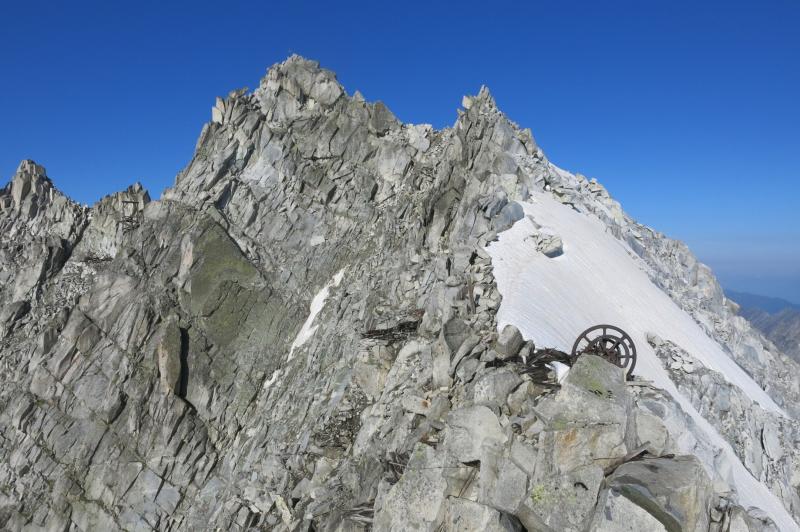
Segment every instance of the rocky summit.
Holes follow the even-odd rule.
[[[453,128],[403,124],[382,103],[347,94],[332,72],[294,55],[270,69],[255,91],[237,90],[215,103],[191,161],[157,201],[137,184],[84,208],[59,192],[41,165],[25,160],[0,195],[0,529],[70,531],[120,530],[447,531],[732,531],[797,530],[800,519],[800,368],[737,316],[712,274],[683,245],[633,221],[598,183],[550,164],[532,136],[501,114],[487,88],[463,101]],[[628,321],[641,357],[632,376],[598,355],[567,356],[567,342],[608,309],[629,306],[643,300]],[[532,272],[540,298],[506,273],[513,258],[501,245],[518,232],[519,271]],[[592,289],[573,295],[577,280],[559,284],[576,267],[590,265]],[[605,254],[635,269],[629,280],[602,275]],[[600,296],[602,287],[623,282],[630,298],[619,303]],[[577,236],[597,230],[599,235],[586,243]],[[548,292],[560,303],[542,307]],[[574,335],[551,333],[550,324]]]

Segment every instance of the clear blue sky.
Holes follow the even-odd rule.
[[[349,93],[358,88],[368,99],[382,99],[403,121],[452,125],[462,95],[476,93],[481,84],[489,85],[501,108],[516,122],[531,129],[550,159],[564,168],[598,178],[635,218],[688,243],[730,288],[800,300],[800,1],[766,0],[759,2],[626,2],[333,2],[3,2],[0,32],[0,92],[4,116],[0,132],[0,171],[5,182],[22,158],[32,158],[45,165],[58,186],[76,200],[90,203],[139,179],[157,197],[189,159],[215,97],[243,86],[255,87],[268,66],[296,51],[337,72]]]

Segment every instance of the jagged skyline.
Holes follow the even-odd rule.
[[[61,8],[12,7],[2,23],[8,52],[0,60],[10,80],[0,90],[8,106],[8,126],[0,135],[0,183],[9,179],[20,160],[28,157],[45,165],[59,188],[78,201],[90,203],[139,179],[156,198],[186,164],[215,95],[224,95],[238,86],[255,87],[268,66],[296,51],[335,71],[349,93],[359,89],[368,100],[382,99],[402,121],[447,126],[453,124],[462,94],[475,94],[482,83],[490,87],[504,113],[532,132],[552,161],[569,170],[598,178],[634,217],[688,243],[730,288],[800,300],[800,225],[794,206],[800,198],[797,127],[798,69],[786,68],[798,59],[797,6],[775,4],[757,9],[735,4],[692,6],[584,5],[578,13],[556,6],[515,6],[489,13],[466,5],[457,13],[444,6],[403,6],[381,13],[360,5],[334,11],[310,4],[259,9],[232,6],[222,12],[200,2],[187,11],[178,5],[151,9],[80,5]],[[211,38],[220,28],[238,28],[225,42]],[[427,37],[422,41],[406,36],[409,26]],[[375,15],[383,24],[367,23]]]
[[[272,68],[254,92],[238,91],[217,100],[189,165],[160,200],[152,201],[141,187],[131,187],[84,208],[56,191],[42,166],[25,160],[0,198],[0,521],[0,528],[65,530],[336,529],[351,521],[357,530],[608,530],[699,530],[800,531],[796,474],[800,369],[735,313],[712,274],[687,247],[632,219],[600,183],[553,166],[531,135],[504,115],[487,89],[463,101],[463,111],[452,129],[403,124],[384,105],[346,94],[332,72],[296,54]]]

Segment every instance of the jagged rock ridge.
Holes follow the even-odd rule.
[[[401,124],[385,106],[347,95],[332,73],[296,56],[271,68],[255,92],[235,91],[215,104],[190,163],[160,200],[152,202],[140,185],[108,197],[86,210],[55,191],[42,168],[26,161],[0,196],[0,305],[0,524],[10,529],[103,530],[265,529],[276,530],[464,530],[621,530],[631,522],[652,530],[759,530],[771,528],[769,516],[738,507],[736,490],[713,483],[701,459],[680,455],[679,435],[668,431],[664,415],[690,429],[692,422],[667,394],[644,385],[628,386],[615,366],[583,356],[559,386],[552,371],[544,381],[528,374],[522,361],[536,356],[535,346],[510,330],[498,339],[496,314],[501,301],[486,245],[524,216],[520,205],[533,190],[544,191],[600,220],[647,262],[652,279],[695,318],[788,411],[796,413],[796,367],[752,336],[745,321],[733,318],[714,278],[683,246],[631,221],[600,185],[558,170],[548,162],[532,137],[500,114],[487,89],[465,100],[453,129]],[[763,472],[797,520],[797,461],[773,432],[761,439],[773,460]],[[565,251],[556,235],[537,235],[536,247],[553,258]],[[747,417],[748,433],[758,433],[763,422],[791,425],[794,421],[766,414]],[[649,495],[634,496],[631,486],[646,486]]]

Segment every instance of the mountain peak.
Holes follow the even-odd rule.
[[[40,183],[46,183],[52,187],[52,184],[47,176],[45,168],[32,160],[26,159],[21,161],[11,181],[12,194],[16,200],[24,196],[36,185]]]
[[[45,168],[34,161],[29,159],[23,159],[20,163],[15,174],[15,178],[19,177],[22,178],[47,179]]]
[[[477,96],[464,96],[462,99],[462,107],[467,110],[476,107],[479,109],[489,109],[496,110],[497,106],[496,102],[489,89],[486,85],[482,85]]]
[[[325,106],[333,105],[338,98],[344,94],[344,90],[333,72],[320,67],[319,62],[307,59],[294,53],[284,61],[271,66],[266,75],[261,81],[259,88],[255,92],[262,100],[265,93],[277,97],[281,92],[285,92],[302,102],[311,99]]]
[[[36,210],[37,198],[48,196],[53,188],[52,182],[47,176],[45,168],[32,160],[24,159],[19,165],[9,185],[10,191],[10,205],[4,205],[6,208],[10,206],[16,213],[26,213],[30,216],[35,215]]]
[[[333,73],[298,55],[272,66],[256,91],[237,90],[217,102],[190,163],[163,198],[147,206],[147,192],[137,184],[84,209],[61,197],[36,163],[24,163],[14,182],[23,214],[14,211],[10,186],[0,194],[0,456],[19,456],[24,465],[1,478],[0,528],[146,529],[163,522],[179,528],[339,529],[365,523],[375,529],[501,529],[620,529],[636,514],[635,530],[663,529],[652,508],[683,530],[707,530],[761,508],[783,530],[799,530],[795,479],[790,464],[798,434],[797,365],[766,347],[744,321],[731,316],[714,276],[681,245],[633,221],[600,185],[554,167],[524,130],[503,115],[487,87],[466,99],[453,128],[402,124],[383,104],[347,96]],[[619,338],[593,327],[602,350],[577,350],[574,336],[594,323],[611,323],[629,332]],[[87,497],[53,499],[53,485],[63,480]],[[619,361],[638,357],[635,378],[628,383]],[[646,495],[634,501],[616,495],[631,486]],[[38,457],[60,456],[56,466]]]

